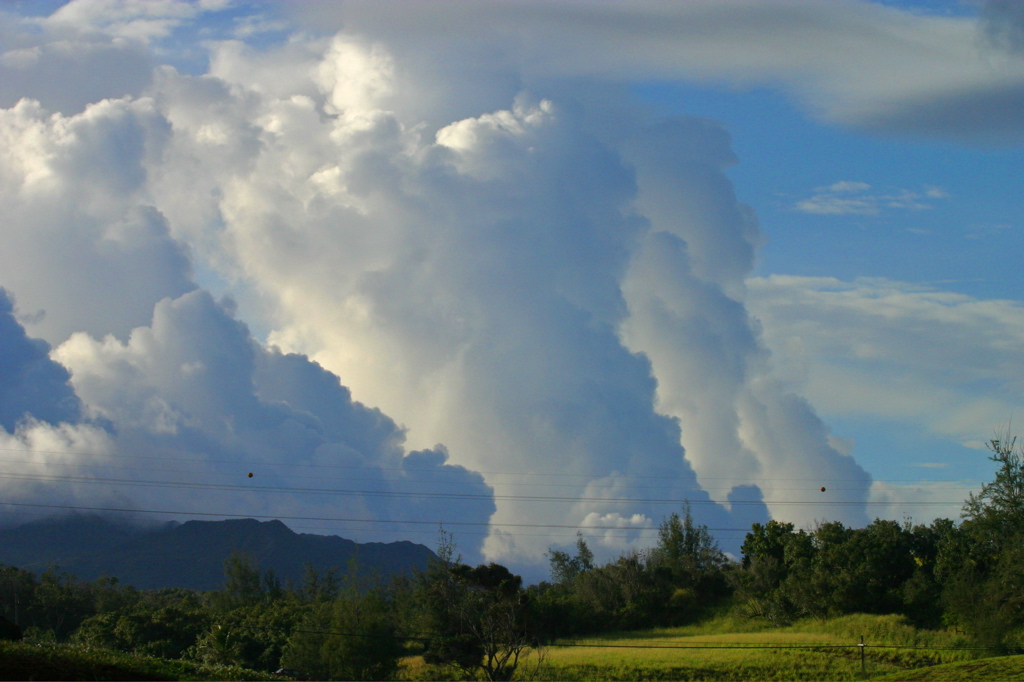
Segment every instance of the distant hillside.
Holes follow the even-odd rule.
[[[322,571],[336,566],[344,573],[353,559],[360,572],[388,576],[425,567],[433,552],[425,546],[405,541],[389,543],[359,543],[339,537],[295,533],[279,520],[263,522],[252,519],[213,521],[192,521],[145,530],[94,516],[77,515],[36,521],[22,526],[0,530],[0,563],[40,571],[53,564],[83,580],[92,580],[104,574],[141,589],[180,587],[201,590],[219,589],[224,582],[223,562],[233,551],[238,550],[254,556],[261,570],[273,569],[282,580],[299,580],[307,563]]]

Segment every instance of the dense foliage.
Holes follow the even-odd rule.
[[[180,589],[140,591],[109,577],[83,583],[53,566],[40,574],[0,565],[0,620],[11,639],[20,631],[31,641],[68,641],[95,648],[192,662],[207,666],[238,666],[268,672],[283,666],[320,679],[394,679],[403,657],[418,655],[441,676],[506,680],[514,677],[524,654],[556,639],[586,634],[692,623],[728,607],[778,627],[809,617],[823,619],[850,614],[898,614],[920,627],[954,626],[984,646],[1002,650],[1018,647],[1024,630],[1024,457],[1012,438],[991,441],[991,459],[998,466],[994,480],[967,499],[960,523],[941,518],[926,526],[878,519],[862,529],[831,521],[806,530],[776,521],[751,526],[737,562],[723,554],[706,528],[695,523],[688,506],[662,520],[656,546],[598,565],[583,535],[578,535],[574,553],[553,549],[548,554],[552,580],[524,588],[521,578],[497,563],[471,567],[458,560],[451,537],[443,534],[437,558],[423,573],[385,583],[365,583],[357,570],[318,572],[309,566],[301,582],[283,585],[270,570],[261,572],[253,558],[237,553],[226,561],[223,589],[204,593]]]
[[[660,525],[658,545],[649,551],[628,553],[601,567],[593,565],[593,555],[582,536],[577,539],[575,556],[556,550],[549,552],[553,582],[531,588],[541,636],[547,638],[595,632],[688,623],[695,619],[709,607],[719,603],[731,593],[728,577],[732,567],[705,527],[695,524],[687,506],[681,516],[674,512]]]

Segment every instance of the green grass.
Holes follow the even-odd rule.
[[[692,626],[618,634],[560,643],[526,659],[519,675],[522,679],[585,680],[856,680],[944,663],[965,662],[978,656],[979,651],[951,650],[969,645],[962,637],[951,632],[917,630],[900,617],[855,615],[826,621],[808,620],[783,628],[773,628],[764,623],[726,615]],[[863,636],[867,645],[863,671],[860,649],[855,646]]]
[[[234,666],[207,666],[192,662],[140,656],[100,649],[61,644],[41,644],[0,642],[0,680],[281,680],[278,676]]]
[[[962,662],[945,664],[888,674],[872,678],[876,680],[945,682],[972,681],[984,682],[991,681],[1024,681],[1024,656],[1003,656]]]
[[[540,656],[532,653],[523,663],[516,677],[523,680],[823,680],[1018,680],[1024,682],[1024,657],[979,658],[985,652],[970,649],[970,642],[957,633],[941,630],[918,630],[900,616],[851,615],[826,621],[806,620],[785,628],[775,628],[764,622],[725,613],[696,625],[618,633],[570,642],[544,649]],[[461,679],[452,676],[454,671],[424,665],[418,656],[405,659],[400,677],[406,680]],[[835,644],[855,645],[863,638],[867,645],[863,672],[858,647],[833,648]],[[807,648],[766,648],[796,644],[812,644]],[[714,648],[742,645],[750,648]]]

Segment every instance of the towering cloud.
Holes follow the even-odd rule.
[[[151,326],[135,328],[125,343],[110,335],[100,340],[79,331],[52,353],[61,364],[47,357],[47,343],[27,337],[6,297],[0,297],[0,348],[4,362],[0,379],[0,448],[4,464],[0,484],[5,512],[22,515],[80,508],[186,519],[191,516],[252,515],[289,518],[290,524],[362,539],[430,538],[444,521],[479,535],[495,510],[491,491],[479,475],[450,464],[444,446],[407,452],[402,429],[383,413],[354,401],[338,378],[304,357],[266,349],[251,338],[247,329],[205,291],[195,291],[176,299],[165,299],[156,306]],[[464,553],[471,560],[479,557],[477,543],[465,542]]]
[[[679,419],[688,457],[706,489],[719,492],[715,497],[748,502],[765,497],[773,516],[806,523],[822,512],[814,503],[821,483],[844,480],[844,503],[866,502],[870,478],[853,460],[830,445],[828,431],[807,402],[786,392],[772,375],[769,354],[761,342],[759,326],[745,309],[746,284],[760,236],[752,211],[738,202],[722,171],[734,162],[724,131],[709,122],[693,120],[650,126],[626,145],[639,181],[638,205],[651,220],[651,228],[637,250],[622,285],[631,312],[621,328],[628,347],[649,357],[658,380],[658,410]],[[863,510],[855,504],[842,510],[830,509],[830,517],[857,524],[867,520]],[[747,525],[757,517],[734,504],[734,512]]]
[[[352,400],[337,378],[304,357],[268,350],[253,340],[246,327],[204,291],[195,291],[174,300],[165,299],[156,306],[151,326],[136,328],[124,344],[110,335],[101,340],[77,333],[55,351],[55,357],[73,372],[73,384],[91,417],[116,425],[117,455],[126,459],[127,486],[155,488],[144,496],[149,507],[173,509],[185,517],[189,512],[320,518],[322,526],[362,539],[404,533],[436,533],[437,527],[423,524],[454,520],[484,528],[494,509],[490,491],[478,475],[448,464],[443,446],[407,453],[402,430],[384,414]],[[455,501],[443,497],[452,491]]]
[[[469,556],[526,563],[583,527],[608,554],[650,540],[660,519],[689,499],[698,518],[716,529],[739,529],[771,515],[802,523],[825,517],[863,523],[871,479],[833,439],[811,405],[782,382],[749,305],[747,287],[762,236],[752,211],[737,199],[725,171],[736,161],[722,125],[685,116],[663,121],[634,106],[622,82],[632,77],[775,81],[824,119],[893,132],[927,118],[934,133],[969,137],[961,108],[942,108],[971,84],[992,107],[995,135],[1019,130],[1019,112],[995,104],[1018,96],[1023,71],[1014,57],[995,65],[979,51],[975,23],[913,15],[865,2],[610,5],[525,3],[304,4],[289,18],[330,29],[314,36],[293,26],[285,41],[245,40],[259,16],[234,33],[212,28],[201,68],[184,31],[203,3],[72,3],[29,31],[8,16],[2,26],[21,42],[0,64],[21,79],[0,86],[0,283],[15,295],[25,329],[56,347],[53,364],[10,315],[1,330],[18,369],[0,388],[4,433],[30,451],[30,431],[64,439],[52,451],[92,453],[95,460],[49,459],[38,470],[66,477],[70,466],[121,464],[122,471],[94,470],[75,488],[183,510],[373,520],[332,529],[376,538],[381,530],[422,532],[424,519],[463,523],[460,544]],[[117,87],[86,79],[62,100],[59,87],[29,86],[28,74],[50,74],[66,53],[90,55],[99,70],[115,52],[127,65]],[[842,479],[845,506],[825,506],[818,490]],[[471,38],[457,24],[464,11],[486,32]],[[35,376],[36,397],[9,387]]]
[[[760,236],[749,210],[738,203],[723,170],[734,161],[723,129],[705,121],[646,122],[637,119],[595,129],[576,100],[554,101],[520,93],[508,107],[463,118],[431,131],[401,99],[402,63],[385,45],[341,34],[319,53],[296,55],[290,45],[269,56],[248,56],[229,44],[214,62],[218,81],[166,73],[166,91],[179,93],[169,114],[176,133],[164,177],[201,177],[210,220],[171,220],[200,250],[200,256],[237,276],[271,303],[271,343],[315,358],[350,383],[355,393],[406,423],[414,447],[444,441],[456,462],[482,472],[497,492],[498,509],[485,551],[495,559],[538,557],[551,537],[532,538],[515,524],[598,527],[610,549],[648,539],[661,517],[689,498],[701,519],[720,529],[740,528],[767,517],[760,485],[813,467],[820,478],[854,478],[852,502],[865,500],[869,479],[852,461],[829,446],[826,429],[806,403],[786,394],[770,379],[756,330],[743,308],[744,285]],[[766,502],[787,519],[809,520],[821,510],[791,496]],[[174,182],[164,182],[155,204],[167,215],[182,214]],[[227,153],[210,158],[197,144],[213,126]],[[278,73],[299,73],[302,62],[308,80],[280,80]],[[273,61],[277,70],[253,69],[264,60]],[[845,521],[865,520],[854,506]]]
[[[4,285],[15,294],[22,311],[30,316],[30,329],[54,345],[76,331],[122,335],[150,318],[153,305],[166,295],[179,295],[194,287],[186,246],[169,235],[166,218],[148,201],[149,166],[158,164],[171,129],[152,99],[105,100],[88,106],[82,113],[70,116],[52,113],[27,98],[0,113],[0,221],[4,225],[0,264]]]

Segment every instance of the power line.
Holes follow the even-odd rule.
[[[391,527],[386,526],[412,526],[460,527],[464,535],[488,536],[491,528],[512,528],[562,530],[554,533],[530,533],[501,531],[508,535],[519,537],[569,538],[581,533],[585,538],[600,539],[618,538],[627,540],[640,534],[653,532],[657,530],[653,525],[628,527],[608,525],[585,525],[573,524],[452,521],[440,519],[373,519],[342,517],[216,512],[174,509],[149,509],[62,504],[50,504],[0,501],[0,506],[26,508],[134,514],[148,514],[185,517],[244,518],[295,521],[312,521],[336,524],[360,524],[373,526],[371,528],[361,527],[316,526],[289,524],[293,529],[307,529],[311,530],[386,533],[409,535],[436,534],[436,530],[417,530],[413,528]],[[715,527],[706,529],[714,533],[750,533],[751,527]],[[0,513],[27,516],[29,512],[17,512],[0,509]],[[475,527],[483,529],[478,531],[470,530]]]
[[[83,452],[0,447],[0,451],[91,457],[183,462],[193,462],[236,465],[247,468],[255,466],[264,467],[306,468],[375,471],[421,472],[444,474],[476,474],[501,476],[577,478],[591,480],[602,478],[623,479],[647,479],[665,481],[666,477],[661,475],[609,474],[605,475],[589,473],[486,471],[470,469],[464,465],[446,462],[443,467],[425,468],[298,463],[292,462],[269,462],[252,459],[232,459],[199,457],[187,458],[126,454]],[[915,478],[911,479],[871,479],[877,483],[982,483],[982,479],[968,479],[948,480]],[[850,477],[817,477],[762,477],[760,481],[792,481],[826,482],[858,481],[862,479]],[[732,476],[724,477],[698,476],[693,471],[693,476],[702,480],[723,480],[740,481],[737,485],[749,485],[745,480]]]
[[[114,464],[94,464],[71,462],[60,462],[59,466],[80,469],[115,469],[122,472],[133,471],[156,473],[198,474],[209,477],[238,477],[238,471],[201,471],[196,469],[137,467],[125,467]],[[466,480],[436,480],[412,478],[385,479],[379,478],[365,478],[317,476],[292,476],[288,479],[295,480],[333,480],[351,482],[365,482],[386,483],[390,485],[417,484],[466,485]],[[486,484],[490,488],[501,487],[561,488],[579,487],[578,483],[503,482],[491,482]],[[695,493],[717,491],[731,491],[734,487],[695,487],[686,489]],[[37,465],[41,463],[16,460],[0,459],[0,463],[20,465]],[[665,490],[680,491],[679,486],[643,486],[644,490]],[[773,488],[773,492],[790,492],[807,491],[809,487],[804,486],[796,488]],[[585,486],[589,489],[619,488],[614,484],[595,485],[589,483]],[[851,488],[828,486],[831,491],[863,491],[863,487]],[[932,490],[946,489],[951,490],[962,489],[963,485],[950,485],[942,488],[932,486]],[[261,464],[250,468],[259,468],[265,466]],[[829,479],[813,479],[829,481]],[[34,475],[30,472],[24,475]]]
[[[154,481],[127,479],[81,477],[73,476],[18,474],[0,474],[0,478],[50,482],[54,481],[138,487],[176,488],[181,489],[325,495],[416,498],[434,498],[493,501],[566,502],[573,503],[586,502],[624,504],[664,504],[717,505],[791,505],[836,506],[892,506],[889,501],[851,500],[695,500],[684,498],[647,498],[515,495],[451,492],[444,493],[438,492],[288,487],[280,486],[220,484],[180,481]],[[899,502],[900,506],[946,506],[963,503],[961,501],[923,501],[919,502]]]

